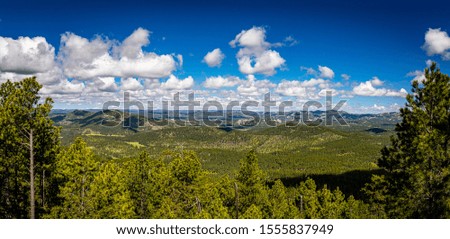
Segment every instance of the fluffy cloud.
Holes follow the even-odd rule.
[[[324,96],[326,93],[326,91],[332,91],[333,95],[337,95],[337,91],[333,89],[329,89],[329,84],[327,80],[321,79],[317,79],[313,78],[305,81],[299,81],[295,80],[291,81],[284,80],[278,84],[275,92],[285,96],[293,96],[301,98],[317,99],[320,96]]]
[[[224,87],[232,87],[240,83],[241,80],[237,77],[232,76],[226,77],[219,76],[215,77],[211,77],[207,78],[203,84],[204,87],[207,88],[216,89]]]
[[[385,83],[379,79],[379,78],[375,76],[376,77],[373,77],[370,81],[373,86],[381,86]]]
[[[434,55],[441,55],[441,57],[445,60],[450,60],[450,51],[449,53],[450,45],[450,38],[447,33],[448,32],[442,31],[439,27],[438,29],[434,29],[430,28],[425,34],[425,42],[422,48],[426,51],[429,56]]]
[[[377,89],[372,85],[371,81],[367,81],[361,83],[357,86],[353,88],[353,92],[357,95],[368,96],[382,96],[386,94],[386,89]]]
[[[229,44],[233,47],[240,47],[240,49],[236,55],[240,71],[244,74],[251,75],[256,74],[273,75],[276,73],[276,69],[281,67],[284,65],[285,61],[276,50],[270,50],[271,44],[265,41],[266,33],[265,28],[259,27],[254,27],[250,29],[241,31]]]
[[[273,87],[277,86],[268,80],[256,80],[254,76],[253,75],[249,75],[247,80],[241,82],[237,89],[238,93],[245,96],[259,96],[261,95],[269,92],[271,88],[275,88]]]
[[[114,92],[118,90],[118,87],[116,83],[115,82],[115,78],[113,77],[100,77],[95,81],[97,86],[100,91],[110,92]]]
[[[150,42],[149,38],[150,34],[150,32],[149,31],[142,28],[139,28],[133,32],[130,36],[125,39],[118,49],[119,52],[121,57],[124,57],[129,59],[133,59],[140,58],[144,56],[144,54],[142,50],[142,47],[147,46]]]
[[[61,45],[58,57],[63,66],[65,75],[71,78],[84,79],[89,79],[97,77],[121,77],[125,78],[130,77],[157,78],[168,77],[176,68],[176,62],[172,55],[158,55],[154,53],[146,53],[141,49],[149,43],[149,33],[146,29],[139,28],[134,32],[120,44],[118,44],[111,40],[98,37],[91,40],[78,36],[72,33],[63,34],[61,38]]]
[[[45,86],[46,85],[51,85],[58,84],[62,81],[66,80],[66,79],[62,71],[59,67],[55,66],[49,70],[45,72],[41,72],[32,74],[25,74],[10,72],[0,72],[0,81],[2,82],[7,80],[18,81],[22,80],[22,79],[34,76],[36,76],[39,83]]]
[[[236,36],[234,40],[230,41],[230,46],[235,47],[239,45],[245,48],[250,48],[264,50],[269,47],[270,47],[270,43],[266,42],[265,40],[266,36],[266,32],[264,28],[260,27],[252,27],[251,29],[247,30],[243,30],[237,35]]]
[[[243,74],[256,74],[258,73],[268,75],[268,76],[276,74],[276,70],[274,70],[284,64],[285,60],[280,56],[278,52],[271,50],[267,50],[257,57],[255,58],[246,54],[238,59],[239,69]]]
[[[174,75],[170,75],[169,79],[165,82],[162,83],[161,86],[163,89],[172,90],[184,90],[192,88],[194,84],[194,79],[190,76],[184,79],[179,79],[175,76]]]
[[[209,67],[213,67],[220,66],[225,56],[219,48],[217,48],[212,51],[207,53],[203,59],[203,60]]]
[[[20,37],[16,40],[9,38],[0,37],[0,72],[10,72],[20,74],[31,74],[42,73],[51,70],[54,66],[55,51],[54,47],[47,43],[46,39],[42,37],[36,37],[32,38],[26,37]]]
[[[293,96],[302,97],[306,96],[306,87],[302,86],[301,82],[299,81],[282,81],[282,82],[278,84],[276,91],[276,92],[286,96]]]
[[[330,79],[334,78],[334,74],[333,70],[326,66],[320,66],[319,64],[318,68],[320,73],[319,77],[323,78],[327,78]]]
[[[135,91],[142,90],[143,88],[142,84],[136,79],[134,78],[126,78],[121,80],[121,90],[126,91]]]
[[[318,70],[316,70],[310,67],[306,67],[302,66],[301,65],[300,70],[305,71],[308,75],[312,75],[316,77],[328,79],[330,79],[334,78],[335,74],[333,70],[330,68],[326,66],[323,66],[319,65],[318,68]]]
[[[370,80],[365,82],[363,82],[353,88],[353,93],[357,95],[364,96],[387,96],[400,97],[404,97],[408,94],[406,90],[402,88],[400,91],[396,91],[384,88],[375,88],[375,86],[380,86],[384,83],[376,77],[375,77]]]
[[[66,80],[63,80],[57,84],[44,86],[41,90],[40,93],[47,95],[59,94],[63,95],[70,94],[80,94],[82,93],[85,86],[83,82],[79,82]]]
[[[407,97],[405,96],[409,93],[403,88],[402,87],[399,91],[387,90],[386,96],[399,97]]]

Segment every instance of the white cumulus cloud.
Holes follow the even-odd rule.
[[[142,28],[139,28],[133,32],[130,36],[125,39],[118,49],[121,57],[125,57],[130,59],[134,59],[139,58],[144,56],[144,54],[142,50],[142,47],[147,46],[150,42],[149,38],[150,34],[151,33],[147,30]]]
[[[163,89],[172,90],[184,90],[192,88],[194,84],[194,79],[190,76],[184,79],[179,79],[175,76],[174,75],[170,75],[169,79],[165,82],[162,83],[161,86]]]
[[[10,72],[20,74],[31,74],[42,73],[50,70],[54,67],[55,51],[54,47],[47,43],[46,39],[42,37],[36,37],[32,38],[28,37],[20,37],[16,39],[0,37],[0,72]]]
[[[330,79],[334,78],[335,74],[333,70],[330,68],[326,66],[320,66],[319,64],[318,68],[320,73],[319,77],[323,78],[327,78]]]
[[[337,95],[338,93],[336,90],[329,88],[329,81],[322,79],[311,78],[310,80],[301,81],[295,80],[290,81],[286,80],[281,81],[277,86],[275,92],[285,96],[293,96],[305,99],[317,99],[321,96],[325,96],[327,91],[331,91],[333,95]]]
[[[335,77],[335,73],[334,72],[330,67],[318,65],[318,66],[317,70],[314,69],[310,67],[301,66],[299,70],[306,71],[307,75],[311,75],[319,78],[328,79],[332,79]]]
[[[118,90],[118,87],[116,83],[115,82],[115,78],[113,77],[100,77],[95,81],[94,81],[98,87],[99,90],[101,91],[110,92],[114,92]]]
[[[57,84],[44,86],[43,87],[40,92],[41,93],[45,95],[58,94],[64,95],[69,94],[80,94],[82,93],[85,86],[83,82],[70,81],[65,79],[66,80],[63,80]]]
[[[203,86],[206,88],[217,89],[224,87],[232,87],[240,83],[241,80],[238,77],[232,76],[225,77],[219,76],[215,77],[211,77],[207,78],[203,84]]]
[[[449,53],[450,45],[450,38],[447,33],[448,32],[443,31],[442,32],[440,28],[434,29],[430,28],[425,34],[425,42],[422,48],[426,51],[429,56],[434,55],[441,55],[444,60],[450,60],[450,51]]]
[[[282,82],[278,84],[276,91],[276,92],[286,96],[294,96],[301,97],[306,96],[306,91],[307,91],[306,87],[303,86],[300,81],[282,81]]]
[[[370,80],[365,82],[363,82],[353,88],[353,92],[355,95],[366,96],[387,96],[400,97],[404,97],[408,94],[406,90],[402,88],[401,90],[397,91],[389,89],[383,88],[376,88],[376,86],[380,86],[384,83],[382,81],[375,77]]]
[[[375,76],[376,77],[373,77],[370,81],[373,86],[381,86],[385,83],[379,79],[379,78]]]
[[[83,79],[89,79],[97,77],[125,77],[161,78],[169,76],[176,68],[176,62],[173,56],[168,54],[164,55],[158,55],[154,53],[145,52],[141,49],[149,43],[149,33],[146,29],[139,28],[120,44],[114,44],[114,41],[97,37],[92,40],[87,39],[71,33],[66,33],[61,36],[61,45],[58,57],[63,66],[65,75],[72,78]]]
[[[215,67],[220,66],[225,56],[220,49],[221,48],[217,48],[210,52],[209,52],[204,56],[203,61],[210,67]]]
[[[239,94],[246,96],[259,96],[261,95],[269,92],[271,88],[275,88],[273,87],[277,86],[268,80],[258,80],[252,75],[248,75],[247,80],[241,81],[241,83],[238,87],[237,90]]]
[[[240,71],[244,74],[251,75],[256,74],[273,75],[276,73],[276,69],[281,67],[284,65],[285,61],[278,52],[270,49],[271,45],[270,43],[266,42],[266,32],[264,28],[260,27],[254,27],[250,29],[241,31],[229,44],[233,47],[240,47],[240,49],[236,55]]]
[[[135,91],[142,90],[143,88],[142,84],[136,79],[134,78],[124,78],[126,79],[121,79],[121,90],[126,91]]]

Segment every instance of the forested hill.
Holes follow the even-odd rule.
[[[126,126],[121,122],[114,127],[102,125],[102,122],[111,122],[111,112],[104,113],[98,110],[74,110],[70,111],[54,110],[50,116],[55,124],[62,127],[61,134],[63,145],[71,144],[76,136],[80,136],[94,149],[97,156],[103,159],[119,159],[136,157],[140,151],[144,150],[150,153],[152,157],[157,157],[166,150],[193,150],[199,155],[205,168],[219,175],[232,175],[239,165],[239,160],[245,156],[250,150],[255,149],[260,159],[261,167],[268,172],[269,177],[273,179],[283,178],[285,183],[294,184],[307,176],[315,176],[315,180],[326,182],[336,175],[343,175],[335,186],[356,194],[360,185],[369,180],[370,172],[376,169],[376,161],[379,157],[381,148],[389,143],[389,138],[393,133],[393,128],[400,119],[398,113],[368,114],[363,115],[342,113],[349,126],[308,126],[301,124],[295,127],[280,125],[276,127],[261,126],[248,124],[244,126],[237,124],[233,127],[227,126],[212,127],[202,126],[176,126],[172,118],[168,126],[161,126],[156,120],[149,120],[143,116],[139,117],[137,112],[131,114],[119,112],[117,118],[133,123]],[[320,118],[325,112],[315,111],[313,117]],[[243,117],[237,116],[234,123],[243,122]],[[187,117],[187,113],[183,112],[180,117]],[[359,186],[354,186],[357,181]],[[277,114],[272,117],[277,118]]]
[[[176,117],[173,111],[169,112],[157,111],[150,115],[143,111],[140,112],[136,111],[130,113],[121,111],[114,111],[108,110],[104,111],[96,109],[80,110],[73,110],[53,109],[50,115],[55,124],[64,128],[77,129],[89,129],[103,133],[125,133],[121,130],[128,130],[133,132],[144,131],[150,129],[155,130],[163,128],[165,126],[180,126],[175,121],[185,122],[190,116],[195,117],[197,122],[188,122],[186,126],[205,126],[205,124],[200,123],[207,118],[201,111],[190,112],[186,111],[179,111]],[[344,112],[339,112],[348,125],[340,125],[335,119],[330,127],[345,131],[361,131],[366,130],[374,133],[378,133],[393,130],[395,125],[401,121],[400,113],[396,112],[376,114],[355,114]],[[221,123],[217,125],[219,129],[226,130],[259,128],[270,127],[263,123],[257,124],[252,117],[245,115],[240,112],[235,111],[233,112],[225,112],[223,117],[215,117],[214,120],[220,120]],[[300,118],[300,122],[295,124],[300,126],[305,125],[302,121],[304,112],[290,112],[285,115],[271,114],[271,118],[279,125],[285,125],[292,126],[292,122],[296,116]],[[321,121],[320,127],[325,125],[326,111],[311,111],[309,114],[310,119]],[[167,124],[162,123],[161,119],[168,120]],[[259,112],[259,117],[263,119],[263,113]]]

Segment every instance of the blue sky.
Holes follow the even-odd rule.
[[[107,99],[119,99],[122,91],[133,91],[136,98],[142,100],[163,98],[179,90],[195,90],[203,99],[219,98],[223,102],[232,98],[241,100],[259,98],[265,89],[284,99],[288,98],[302,102],[306,100],[321,100],[320,90],[334,90],[336,99],[348,99],[347,110],[357,112],[376,112],[393,111],[404,104],[404,89],[409,92],[411,82],[427,65],[428,60],[436,61],[443,72],[450,72],[449,50],[450,8],[444,1],[378,1],[374,2],[354,1],[257,1],[107,1],[103,2],[79,1],[52,1],[45,0],[33,2],[0,1],[0,37],[4,39],[3,49],[0,40],[0,62],[10,60],[8,64],[0,64],[0,80],[15,79],[30,75],[37,75],[44,87],[43,94],[55,98],[56,108],[96,108]],[[95,50],[107,45],[106,51],[114,64],[123,64],[126,39],[133,36],[139,38],[138,45],[140,53],[132,59],[152,59],[154,64],[142,62],[143,71],[136,70],[116,72],[87,59],[80,60],[79,56],[103,57]],[[30,61],[26,54],[37,54],[19,37],[28,37],[35,43],[38,36],[42,37],[48,54]],[[211,67],[204,60],[205,55],[218,47],[224,56],[219,65]],[[79,38],[86,39],[91,47],[83,47],[75,52],[69,45]],[[246,45],[245,33],[262,39],[258,47]],[[156,60],[170,64],[160,72],[147,69],[158,66]],[[239,60],[250,59],[250,70],[241,70]],[[91,67],[88,62],[99,68],[88,74],[79,67]],[[332,71],[334,76],[322,74],[318,66],[326,67]],[[264,61],[264,56],[268,57],[260,70],[255,65],[258,60]],[[214,87],[205,85],[205,81],[211,77]],[[43,67],[24,66],[24,61]],[[431,40],[424,46],[427,32]],[[173,61],[167,62],[163,56],[172,57]],[[351,79],[343,79],[342,74],[348,75]],[[235,48],[229,43],[236,39]],[[97,38],[102,44],[94,45]],[[45,64],[39,59],[48,59]],[[22,66],[10,66],[15,63]]]

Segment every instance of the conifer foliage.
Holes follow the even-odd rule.
[[[54,188],[53,176],[56,156],[59,146],[59,128],[55,127],[49,117],[53,102],[51,98],[41,99],[38,93],[42,86],[37,82],[36,77],[31,77],[18,82],[8,81],[0,85],[0,204],[0,218],[35,218],[47,212],[54,202],[56,186]]]
[[[377,175],[372,178],[372,183],[368,185],[365,190],[372,202],[373,209],[379,213],[385,213],[388,217],[401,218],[448,218],[450,214],[450,159],[449,151],[450,129],[450,80],[449,76],[440,72],[434,62],[425,72],[425,78],[423,82],[414,81],[412,85],[412,93],[406,97],[407,105],[400,111],[403,121],[396,126],[396,134],[391,140],[391,145],[382,149],[382,156],[377,163],[386,172],[382,175]]]

